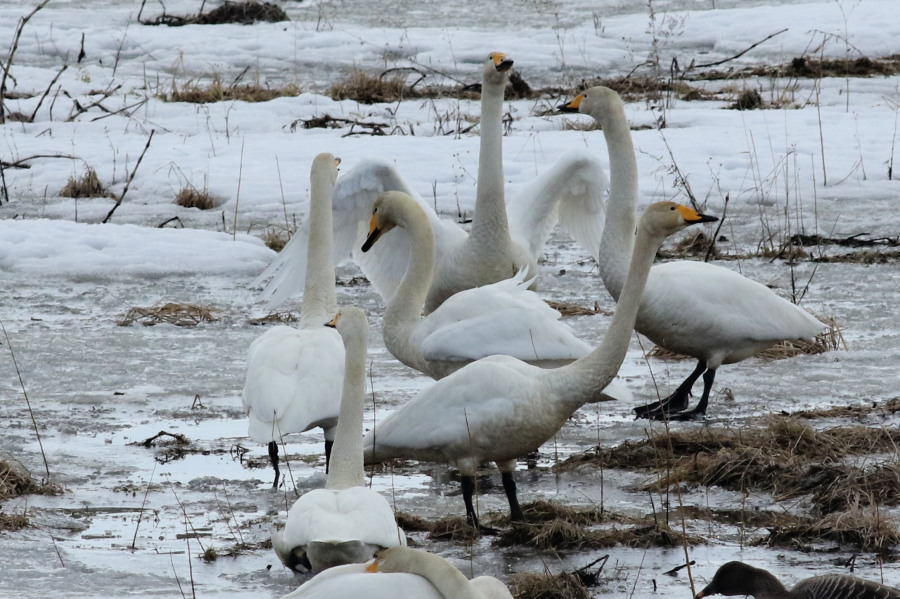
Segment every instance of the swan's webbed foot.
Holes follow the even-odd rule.
[[[673,420],[688,408],[690,391],[683,392],[680,386],[674,393],[665,399],[642,406],[637,407],[632,410],[637,418],[644,418],[652,420]]]

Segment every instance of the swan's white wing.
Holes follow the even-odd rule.
[[[520,272],[515,277],[455,294],[419,323],[416,331],[426,360],[470,361],[497,354],[508,355],[527,361],[576,359],[590,352],[590,347],[575,336],[567,325],[560,321],[560,314],[527,288],[531,281],[525,279],[525,272]]]
[[[356,262],[386,303],[392,298],[408,265],[409,249],[408,236],[404,230],[396,229],[384,236],[369,253],[361,253],[360,248],[366,237],[374,203],[378,195],[386,191],[401,191],[407,193],[423,206],[435,233],[438,256],[443,255],[448,245],[458,243],[465,239],[466,233],[453,223],[439,219],[432,208],[415,193],[391,164],[381,159],[366,159],[337,179],[332,201],[334,237],[334,254],[336,266],[351,258]],[[273,307],[302,291],[305,279],[308,233],[308,219],[302,225],[275,259],[252,284],[257,286],[268,280],[261,296],[268,298],[268,306]]]
[[[540,258],[545,243],[557,221],[577,242],[595,258],[597,257],[605,219],[605,195],[608,188],[608,182],[601,162],[585,149],[570,150],[508,204],[508,211],[511,234],[526,245],[534,256]]]
[[[665,347],[686,355],[703,356],[712,348],[725,356],[726,363],[752,355],[763,345],[789,339],[812,338],[826,326],[801,308],[782,298],[765,286],[727,268],[702,262],[677,261],[657,265],[652,268],[642,299],[637,328],[653,339],[666,339]]]
[[[369,460],[376,444],[379,460],[394,456],[451,461],[462,455],[491,455],[508,444],[519,443],[521,428],[533,420],[523,411],[533,406],[545,410],[535,378],[540,369],[510,357],[497,355],[468,365],[428,387],[369,431],[364,438],[364,453]]]
[[[307,492],[296,501],[289,511],[287,520],[281,534],[282,543],[289,547],[303,546],[312,541],[335,542],[359,541],[366,544],[388,547],[406,544],[405,536],[397,526],[393,511],[386,499],[374,490],[363,487],[353,487],[340,491],[318,489]]]
[[[327,569],[306,582],[296,590],[280,599],[399,599],[408,597],[418,599],[445,599],[429,581],[419,575],[407,573],[370,573],[365,570],[369,564],[348,564]]]
[[[312,329],[302,329],[285,326],[277,326],[271,328],[253,342],[248,350],[246,378],[242,396],[244,408],[249,418],[249,435],[255,442],[264,443],[279,439],[283,435],[307,430],[316,423],[326,419],[336,419],[340,411],[345,355],[344,346],[338,331],[323,326]]]

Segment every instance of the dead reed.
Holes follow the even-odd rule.
[[[111,197],[112,195],[102,183],[99,178],[95,170],[91,167],[87,167],[81,176],[71,176],[59,193],[60,197],[81,198]]]
[[[146,326],[152,326],[163,323],[184,327],[193,327],[205,322],[213,322],[218,320],[210,309],[193,304],[169,302],[160,306],[147,308],[139,307],[134,307],[128,310],[122,319],[117,322],[118,326],[130,326],[136,322]]]

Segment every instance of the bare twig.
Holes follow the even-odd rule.
[[[722,212],[719,218],[719,222],[710,242],[704,257],[704,262],[708,262],[715,247],[716,240],[718,240],[720,231],[725,221],[727,209],[730,197],[730,194],[726,194],[724,198],[724,204]]]
[[[0,329],[2,329],[11,358],[15,370],[26,402],[27,407],[34,429],[43,460],[45,467],[48,483],[50,482],[51,476],[47,459],[43,446],[39,430],[23,379],[15,357],[11,342],[2,320],[0,320]]]
[[[47,87],[29,118],[29,122],[34,122],[37,114],[41,106],[51,90],[51,89],[61,75],[68,67],[68,65],[64,65],[60,70],[54,77],[50,83]]]
[[[127,192],[139,166],[151,143],[155,130],[151,130],[151,131],[145,146],[136,163],[134,168],[127,179],[123,190],[117,199],[114,205],[106,216],[102,221],[102,223],[107,223],[122,202]]]
[[[706,68],[720,65],[738,58],[742,56],[751,50],[772,38],[788,31],[788,27],[771,34],[759,41],[751,45],[737,54],[725,59],[709,63],[689,65],[689,68]]]
[[[25,169],[30,168],[30,165],[24,164],[27,161],[39,158],[65,158],[73,160],[79,160],[79,158],[75,156],[66,154],[56,153],[58,154],[37,154],[22,158],[19,159],[13,162],[2,162],[2,166],[5,168],[20,168]]]
[[[237,188],[233,220],[233,240],[236,239],[238,215],[239,203],[242,179],[245,138],[243,138],[242,141],[241,151],[239,164],[239,168]]]
[[[151,483],[158,463],[154,460],[154,466],[147,484],[138,517],[131,547],[131,549],[136,549],[136,539],[138,532],[139,526],[141,522],[150,488]]]
[[[28,14],[20,19],[15,32],[12,44],[8,53],[6,63],[3,67],[3,73],[0,79],[0,124],[4,124],[6,116],[5,109],[3,102],[6,90],[6,84],[10,71],[15,53],[24,27],[31,18],[49,2],[49,0],[43,0]]]

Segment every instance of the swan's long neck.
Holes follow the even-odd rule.
[[[332,194],[335,185],[329,173],[313,171],[311,178],[311,198],[308,225],[307,265],[300,324],[310,326],[323,325],[331,319],[337,310],[335,287],[335,272],[333,260],[333,249]]]
[[[340,490],[364,484],[363,446],[362,439],[364,408],[365,378],[365,370],[367,346],[367,333],[365,325],[360,325],[362,330],[354,334],[346,346],[345,370],[340,411],[331,455],[325,489]]]
[[[419,575],[428,580],[439,592],[445,599],[484,599],[483,595],[477,591],[460,571],[450,563],[438,556],[422,551],[406,550],[404,556],[401,571]]]
[[[469,238],[490,242],[509,239],[509,227],[505,202],[502,157],[502,114],[506,77],[501,83],[484,81],[482,87],[480,136],[480,150],[475,209]]]
[[[410,248],[410,258],[406,272],[391,302],[386,309],[383,321],[383,333],[385,344],[394,356],[409,366],[419,369],[421,357],[417,355],[411,341],[412,330],[420,321],[426,296],[433,277],[435,244],[433,231],[423,211],[406,211],[398,225],[406,230],[409,236]]]
[[[600,345],[586,356],[566,366],[549,371],[546,380],[549,386],[555,389],[563,404],[575,410],[586,402],[596,401],[601,391],[613,380],[625,357],[636,319],[642,293],[657,251],[664,238],[640,228],[635,241],[634,249],[624,286],[608,329]]]
[[[610,186],[607,202],[606,219],[599,249],[598,267],[602,279],[608,291],[618,301],[623,288],[628,270],[627,264],[634,244],[635,218],[635,209],[638,193],[638,175],[633,143],[629,126],[621,101],[617,98],[606,107],[606,118],[602,119],[603,130],[609,154]]]

